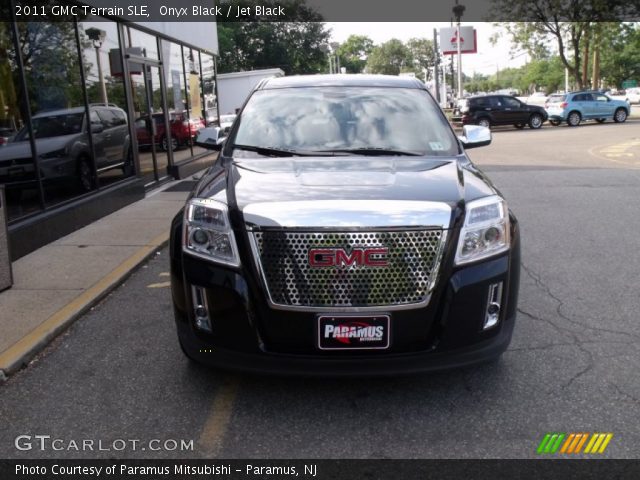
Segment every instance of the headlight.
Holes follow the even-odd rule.
[[[509,230],[509,221],[508,210],[506,202],[498,196],[491,196],[469,202],[466,206],[466,215],[464,225],[461,232],[456,253],[455,262],[458,265],[467,263],[488,257],[506,251],[510,247]]]
[[[215,200],[203,199],[193,199],[186,205],[183,232],[183,250],[188,253],[210,261],[238,267],[240,263],[235,238],[229,222],[228,207],[224,204]]]

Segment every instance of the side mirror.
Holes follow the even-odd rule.
[[[194,143],[195,145],[209,150],[220,151],[226,139],[226,137],[221,136],[221,131],[220,127],[205,127],[197,132],[196,138]]]
[[[91,123],[91,132],[94,133],[100,133],[104,131],[104,127],[102,123]]]
[[[465,149],[480,147],[489,145],[492,140],[490,129],[486,127],[473,125],[465,125],[463,128],[463,135],[458,137]]]

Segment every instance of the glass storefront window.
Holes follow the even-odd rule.
[[[192,157],[191,145],[192,127],[190,123],[188,99],[188,86],[185,80],[189,78],[185,74],[182,47],[177,44],[163,40],[162,45],[165,70],[164,68],[167,90],[167,103],[170,114],[171,132],[173,140],[173,154],[174,162],[178,163]]]
[[[22,88],[12,28],[10,22],[0,22],[0,184],[5,185],[5,193],[7,198],[8,216],[11,220],[39,211],[41,207],[39,187],[37,182],[32,153],[26,124],[25,93]]]
[[[201,71],[203,87],[203,112],[206,124],[208,125],[216,123],[218,119],[216,94],[215,85],[214,56],[202,53],[200,54],[201,62]]]
[[[156,37],[151,35],[127,26],[125,30],[126,41],[129,47],[137,47],[141,49],[142,56],[155,60],[158,60],[158,50]]]
[[[88,123],[85,117],[85,104],[76,37],[75,24],[70,22],[26,22],[17,24],[19,32],[19,46],[21,50],[32,122],[40,176],[47,205],[52,205],[95,189],[93,156],[91,151],[88,133]],[[28,144],[28,132],[24,131],[18,134],[16,143]]]
[[[103,19],[89,19],[78,24],[82,48],[86,90],[89,104],[91,131],[96,162],[96,167],[100,186],[106,186],[134,174],[133,157],[128,120],[128,113],[117,24]]]

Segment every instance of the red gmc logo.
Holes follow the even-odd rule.
[[[341,248],[318,248],[309,250],[309,265],[312,267],[331,267],[338,266],[343,267],[352,265],[357,266],[382,267],[388,266],[388,248],[384,247],[376,247],[374,248],[353,248],[350,253]]]

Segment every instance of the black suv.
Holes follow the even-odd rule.
[[[179,342],[188,358],[225,368],[302,374],[373,375],[451,368],[497,358],[508,347],[515,324],[520,265],[519,226],[501,194],[467,156],[464,149],[490,144],[491,132],[482,126],[464,126],[462,137],[456,137],[444,114],[421,81],[399,77],[368,75],[320,75],[266,79],[253,91],[225,139],[218,140],[215,129],[202,129],[195,143],[221,151],[216,163],[204,174],[171,226],[170,254],[172,295]],[[205,140],[206,130],[213,130],[211,144]]]
[[[503,95],[488,95],[468,98],[462,101],[454,113],[454,121],[464,125],[473,124],[488,127],[496,125],[513,125],[517,128],[521,129],[528,125],[533,129],[539,129],[548,118],[547,113],[543,107],[525,104],[513,96]]]

